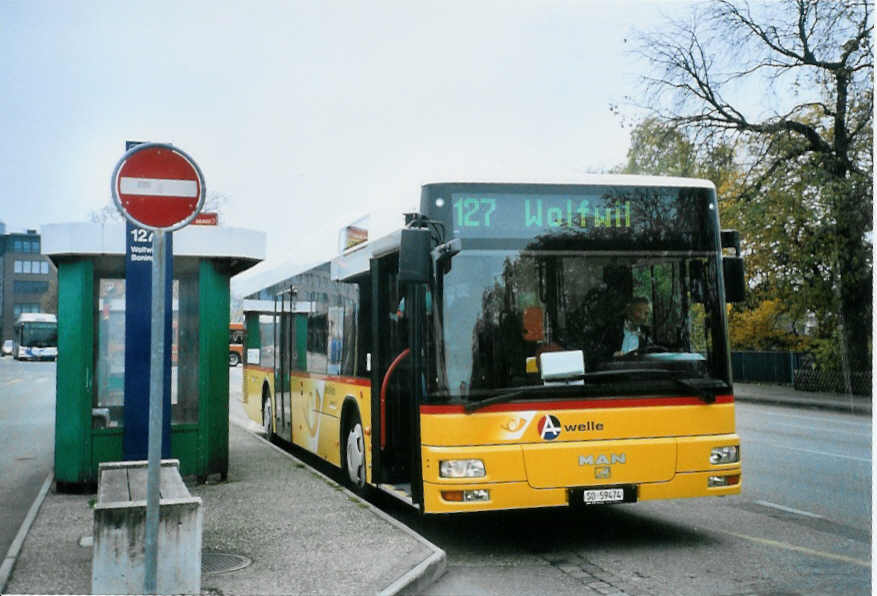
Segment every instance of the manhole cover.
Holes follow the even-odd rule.
[[[225,573],[239,570],[249,566],[252,562],[250,559],[241,555],[218,552],[202,552],[202,574],[208,574]]]

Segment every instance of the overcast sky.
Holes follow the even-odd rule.
[[[0,218],[11,232],[58,222],[81,221],[110,202],[109,179],[127,139],[171,142],[192,155],[204,173],[208,192],[226,195],[222,224],[266,231],[268,260],[307,263],[329,259],[336,248],[338,228],[377,208],[407,209],[417,206],[421,184],[446,180],[543,179],[565,181],[624,162],[630,135],[608,108],[637,90],[637,78],[647,67],[628,51],[632,26],[648,28],[686,4],[640,0],[616,1],[432,2],[408,1],[208,2],[0,1],[0,194]]]

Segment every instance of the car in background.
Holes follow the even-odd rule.
[[[0,356],[11,356],[13,352],[13,341],[10,339],[4,341],[0,350]]]

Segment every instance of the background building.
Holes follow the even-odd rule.
[[[57,312],[57,271],[49,259],[41,254],[41,238],[35,229],[29,229],[25,232],[6,232],[5,224],[0,221],[0,314],[2,318],[0,329],[0,339],[8,339],[12,337],[13,324],[18,315],[23,312]]]

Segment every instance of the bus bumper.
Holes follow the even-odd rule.
[[[424,512],[428,514],[517,509],[543,507],[564,507],[577,504],[570,503],[571,487],[537,489],[524,482],[515,482],[451,484],[424,482]],[[723,468],[722,470],[678,473],[669,481],[636,484],[636,501],[733,495],[741,492],[742,482],[740,466]],[[712,486],[718,476],[729,483],[725,486]],[[467,497],[480,499],[459,501],[461,491]],[[596,485],[588,488],[602,488]]]

